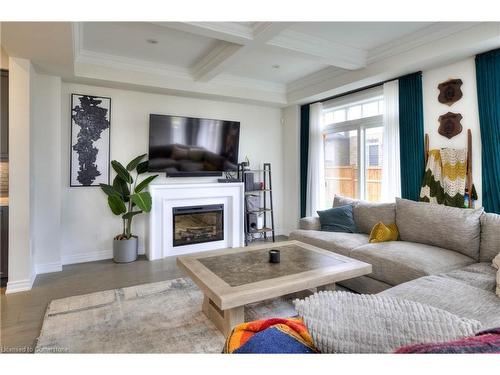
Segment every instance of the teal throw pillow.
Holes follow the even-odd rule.
[[[352,233],[357,233],[357,227],[353,218],[353,207],[350,205],[344,205],[317,212],[319,216],[321,231],[339,232]]]

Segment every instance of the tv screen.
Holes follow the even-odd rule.
[[[169,176],[198,176],[219,175],[223,172],[237,171],[240,122],[164,115],[150,114],[149,143],[149,172],[165,172]]]

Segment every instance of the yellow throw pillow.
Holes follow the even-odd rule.
[[[375,243],[391,241],[396,241],[399,235],[397,226],[395,223],[386,225],[382,222],[377,222],[372,229],[370,234],[369,241],[371,243]]]

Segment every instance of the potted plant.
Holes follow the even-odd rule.
[[[117,174],[113,181],[113,185],[103,184],[99,184],[103,191],[107,194],[108,204],[113,214],[121,216],[123,223],[123,232],[115,237],[113,243],[113,258],[116,263],[125,263],[137,260],[138,246],[138,237],[132,234],[132,221],[135,216],[144,212],[150,212],[152,201],[150,193],[143,190],[159,175],[148,176],[139,183],[138,180],[140,174],[147,172],[147,161],[142,161],[147,154],[138,156],[128,163],[126,167],[114,159],[110,164]],[[135,177],[130,173],[135,171]]]

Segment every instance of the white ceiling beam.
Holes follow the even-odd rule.
[[[292,22],[258,22],[253,25],[253,39],[254,43],[256,42],[265,43],[278,35],[293,24]]]
[[[240,54],[241,54],[244,47],[237,44],[225,42],[220,42],[218,46],[213,49],[199,60],[192,69],[192,76],[195,81],[206,82],[210,80],[219,74]]]
[[[282,22],[260,22],[254,24],[252,28],[248,28],[251,35],[251,39],[245,39],[244,44],[239,44],[228,42],[230,30],[230,27],[226,27],[224,36],[226,40],[219,43],[217,47],[213,49],[200,59],[195,65],[192,70],[192,76],[195,81],[207,82],[221,73],[236,60],[241,56],[250,52],[256,48],[263,45],[268,41],[277,35],[290,25],[290,23]],[[202,24],[207,27],[207,22]],[[220,34],[222,28],[220,26],[219,31]]]
[[[330,65],[350,70],[354,70],[366,67],[367,63],[367,52],[363,50],[330,41],[307,34],[290,30],[285,30],[278,34],[268,41],[267,44],[287,50],[290,50],[305,56]]]
[[[233,22],[155,22],[154,24],[165,27],[182,31],[201,36],[217,39],[223,41],[244,45],[252,41],[254,37],[253,28],[245,25]]]

